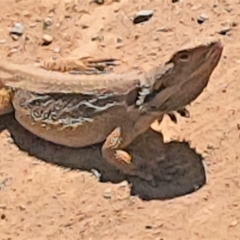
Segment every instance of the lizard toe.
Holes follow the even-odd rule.
[[[129,164],[131,163],[131,157],[126,151],[120,150],[116,150],[115,156],[116,160],[124,163]]]

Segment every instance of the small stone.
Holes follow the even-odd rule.
[[[15,34],[11,34],[12,39],[15,41],[17,41],[19,38],[19,36]]]
[[[104,36],[95,35],[97,36],[94,36],[90,39],[93,41],[97,41],[102,42],[104,38],[102,37]]]
[[[43,24],[43,28],[45,29],[51,26],[52,24],[52,18],[47,17],[46,19],[45,17]]]
[[[19,209],[23,211],[24,210],[26,210],[26,206],[24,205],[19,205]]]
[[[238,225],[238,221],[235,220],[231,222],[229,226],[232,227],[236,227]]]
[[[44,45],[48,45],[52,43],[53,39],[53,37],[47,34],[44,34],[42,37],[43,43]]]
[[[167,32],[171,31],[171,29],[166,27],[162,27],[158,29],[157,32]]]
[[[142,10],[138,12],[135,16],[133,22],[135,24],[141,23],[149,20],[153,15],[154,11],[152,10]]]
[[[201,14],[197,19],[197,22],[200,24],[204,23],[208,18],[209,17],[205,14]]]
[[[230,26],[226,26],[228,27],[224,27],[222,30],[221,29],[218,33],[222,35],[226,35],[227,33],[231,31],[231,27]]]
[[[94,0],[92,1],[100,5],[103,4],[104,4],[105,1],[103,0]]]
[[[22,35],[24,30],[24,26],[19,22],[15,22],[12,27],[10,31],[10,34],[15,34],[13,35],[21,36]]]
[[[233,9],[230,7],[228,7],[224,9],[229,13],[232,12]]]
[[[110,188],[108,189],[106,189],[103,194],[103,197],[107,199],[111,199],[112,195],[112,192]]]
[[[121,38],[117,38],[116,42],[117,40],[117,43],[122,43],[123,40]]]

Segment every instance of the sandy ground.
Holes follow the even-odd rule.
[[[135,141],[130,150],[135,154],[142,153],[138,160],[146,165],[155,163],[158,186],[153,188],[138,179],[123,176],[101,158],[98,147],[75,150],[54,145],[37,138],[25,130],[14,120],[13,115],[1,117],[0,122],[1,133],[0,138],[1,151],[0,156],[0,240],[56,240],[101,239],[168,240],[189,239],[193,240],[240,239],[240,150],[239,146],[240,128],[240,86],[238,82],[240,73],[240,30],[238,24],[240,20],[240,6],[238,0],[203,0],[199,1],[185,0],[174,3],[165,0],[159,1],[144,0],[140,1],[108,1],[103,5],[91,4],[87,1],[70,0],[60,1],[0,0],[0,56],[19,63],[31,63],[59,56],[76,56],[113,57],[122,59],[125,63],[123,69],[135,67],[148,68],[169,58],[173,51],[192,39],[211,36],[221,38],[225,47],[221,61],[215,71],[207,88],[197,100],[188,107],[192,117],[188,119],[179,118],[177,126],[166,117],[160,127],[162,135],[150,131]],[[134,25],[132,21],[134,16],[140,10],[154,10],[153,16],[143,24]],[[23,35],[19,37],[8,35],[15,21],[24,25]],[[42,37],[45,33],[53,37],[51,45],[43,46]],[[199,24],[197,18],[204,13],[207,19],[204,23]],[[102,174],[100,180],[93,173],[93,168]],[[44,22],[51,26],[43,28]],[[190,144],[183,142],[184,137]]]

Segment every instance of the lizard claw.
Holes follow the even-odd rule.
[[[175,122],[173,123],[177,124],[177,118],[175,114],[173,113],[169,113],[166,115],[168,115],[172,122]]]
[[[119,161],[123,162],[127,164],[130,164],[131,162],[131,156],[126,152],[122,150],[116,150],[115,157],[117,161]]]
[[[190,118],[190,112],[185,108],[181,110],[176,111],[180,114],[180,116],[187,118]]]

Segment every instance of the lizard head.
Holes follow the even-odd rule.
[[[217,66],[222,54],[223,47],[220,41],[212,41],[190,48],[186,48],[175,53],[172,57],[166,64],[166,69],[169,70],[154,82],[153,91],[146,100],[145,105],[148,111],[160,111],[165,112],[179,110],[189,104],[199,96],[207,85],[211,75],[216,66]]]
[[[217,65],[220,59],[222,53],[223,47],[220,41],[213,41],[209,42],[206,42],[191,48],[186,48],[175,53],[172,57],[166,64],[172,64],[173,68],[171,74],[172,78],[168,79],[163,79],[163,85],[169,86],[188,81],[190,80],[192,75],[200,74],[200,75],[208,77],[212,73],[214,69]]]

